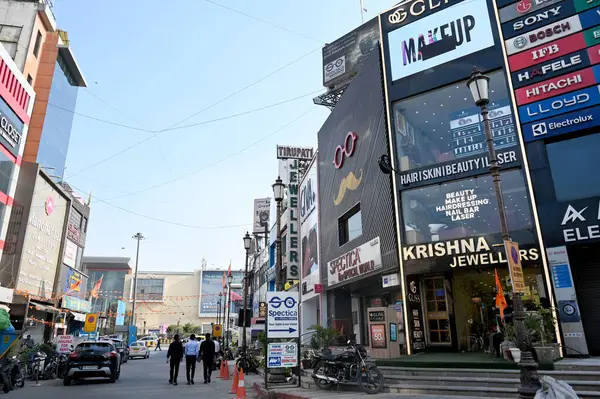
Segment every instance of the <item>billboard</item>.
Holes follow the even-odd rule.
[[[316,295],[314,291],[314,285],[320,282],[318,239],[318,221],[317,200],[318,196],[317,192],[318,188],[317,181],[317,162],[313,162],[302,181],[300,187],[299,212],[301,225],[300,229],[301,239],[301,260],[302,300],[310,299]]]
[[[261,234],[265,233],[265,225],[268,229],[270,220],[270,198],[269,197],[263,198],[254,199],[253,218],[253,234]]]
[[[82,297],[81,293],[85,293],[87,285],[87,277],[80,272],[68,266],[66,269],[64,292],[71,296]]]
[[[202,271],[200,277],[200,296],[199,317],[216,317],[218,309],[219,293],[225,294],[223,287],[224,275],[226,280],[227,271],[221,270],[214,270],[210,271]],[[232,271],[232,285],[243,283],[244,271]],[[232,289],[232,298],[242,297],[242,289]],[[223,309],[226,296],[223,294],[220,309]]]
[[[117,312],[115,320],[115,325],[124,325],[125,323],[126,305],[124,301],[118,300],[117,305]]]
[[[35,189],[31,203],[31,210],[26,228],[18,277],[15,289],[48,299],[53,297],[53,289],[57,266],[60,262],[61,242],[65,221],[66,211],[68,207],[68,203],[51,184],[38,174],[36,178]]]
[[[350,80],[360,69],[365,60],[373,49],[376,48],[379,40],[379,27],[378,18],[376,17],[369,21],[330,44],[325,45],[322,50],[323,64],[323,86],[333,89],[336,85],[349,83]]]

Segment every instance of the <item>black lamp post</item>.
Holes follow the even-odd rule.
[[[248,232],[243,238],[244,246],[246,252],[245,261],[244,288],[244,297],[243,302],[244,306],[243,317],[243,328],[242,347],[245,351],[247,342],[246,336],[247,322],[246,324],[247,316],[247,308],[248,286],[248,260],[249,252],[251,245],[251,241],[252,239]]]
[[[276,276],[275,285],[275,290],[280,292],[282,288],[281,277],[282,260],[281,235],[281,203],[284,197],[285,184],[283,184],[283,181],[278,177],[275,182],[272,186],[275,200],[277,205],[276,226],[277,231],[276,246],[277,257],[276,258],[275,272]]]
[[[471,78],[467,81],[467,86],[471,92],[476,105],[481,108],[490,167],[497,201],[503,241],[511,241],[504,205],[499,167],[494,146],[487,106],[489,102],[489,82],[490,78],[474,68]],[[521,352],[521,360],[518,364],[520,369],[520,380],[521,384],[518,390],[518,398],[522,399],[535,397],[537,391],[541,386],[537,371],[538,365],[533,358],[531,338],[524,322],[525,318],[523,303],[520,294],[514,293],[513,303],[517,345]],[[507,259],[511,255],[507,253]]]
[[[225,347],[224,342],[225,344],[225,331],[224,333],[225,326],[226,306],[226,298],[222,298],[224,294],[220,292],[219,295],[219,301],[221,302],[222,312],[223,312],[221,320],[221,340],[220,340],[223,345],[223,349]]]
[[[227,286],[227,297],[225,301],[226,305],[226,314],[227,314],[225,322],[226,324],[225,336],[226,338],[225,342],[226,344],[226,348],[229,348],[230,341],[229,338],[230,321],[231,315],[230,316],[231,301],[231,287],[233,278],[232,275],[231,271],[228,272],[227,281],[228,285]]]

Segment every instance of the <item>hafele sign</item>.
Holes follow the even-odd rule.
[[[300,227],[298,214],[299,215],[298,191],[299,181],[298,160],[293,160],[288,165],[288,176],[287,183],[288,205],[289,211],[287,231],[286,250],[287,254],[286,275],[286,281],[300,279],[300,267],[299,244],[299,229]]]
[[[452,161],[436,166],[424,168],[414,171],[403,173],[399,176],[401,185],[406,185],[424,182],[430,180],[441,179],[452,176],[475,171],[486,168],[490,166],[489,160],[487,155],[483,156],[479,156],[468,159],[464,159]],[[497,153],[498,165],[510,164],[518,161],[517,150],[509,150]]]
[[[568,203],[561,223],[563,238],[565,243],[593,240],[600,239],[600,200],[598,200],[596,206],[589,205],[585,206],[574,206]]]
[[[355,279],[370,273],[382,267],[382,261],[379,236],[374,239],[353,249],[327,263],[328,286],[331,286]]]
[[[503,247],[496,248],[491,246],[484,237],[471,237],[469,238],[452,240],[448,241],[408,246],[403,247],[402,251],[404,261],[427,259],[432,259],[452,256],[449,266],[453,268],[458,267],[491,265],[508,262]],[[535,261],[539,259],[539,250],[536,248],[520,249],[520,256],[522,261]]]
[[[312,160],[314,153],[314,149],[312,148],[292,146],[287,146],[277,145],[277,159],[293,159]]]

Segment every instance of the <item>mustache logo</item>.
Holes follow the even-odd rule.
[[[345,177],[341,181],[337,197],[334,199],[334,203],[336,206],[340,204],[344,198],[347,190],[353,191],[357,189],[361,183],[363,175],[363,171],[361,168],[360,172],[360,176],[358,180],[352,171]]]

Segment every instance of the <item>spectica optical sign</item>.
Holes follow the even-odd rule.
[[[575,8],[573,3],[569,0],[538,11],[521,17],[502,25],[502,30],[505,38],[509,38],[517,35],[522,34],[572,15],[575,14]]]
[[[552,117],[557,115],[600,104],[600,91],[598,85],[584,89],[575,91],[521,107],[519,109],[519,115],[522,123],[529,123],[540,119]]]

